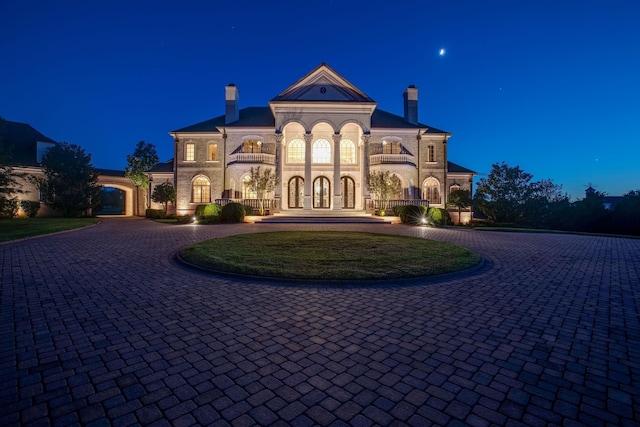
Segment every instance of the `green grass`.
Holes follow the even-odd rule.
[[[61,231],[74,229],[94,224],[98,222],[99,218],[14,218],[12,219],[0,219],[0,242],[13,240]]]
[[[382,234],[351,232],[271,232],[240,235],[204,241],[185,248],[180,253],[181,258],[192,264],[215,271],[273,278],[328,280],[380,280],[429,276],[462,270],[476,265],[480,260],[479,256],[466,249],[453,245],[425,239]]]

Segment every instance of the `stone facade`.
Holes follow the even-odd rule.
[[[451,134],[418,122],[418,89],[410,85],[405,92],[404,118],[376,108],[377,103],[325,64],[321,64],[269,102],[269,107],[239,108],[239,89],[230,83],[225,89],[225,114],[212,119],[170,132],[175,141],[175,155],[171,166],[178,197],[176,208],[178,214],[191,214],[198,205],[218,201],[238,200],[246,203],[257,197],[246,188],[245,181],[252,167],[271,168],[279,181],[274,193],[265,196],[272,200],[272,209],[281,213],[323,215],[331,211],[366,212],[375,208],[365,182],[369,172],[390,171],[400,178],[403,189],[393,198],[401,200],[428,200],[430,206],[444,207],[451,187],[471,190],[474,172],[448,161],[447,154],[448,140]],[[165,164],[165,170],[155,170],[150,173],[154,183],[170,180]]]

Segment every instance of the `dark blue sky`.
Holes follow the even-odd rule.
[[[53,139],[81,145],[91,154],[96,167],[122,169],[139,139],[155,144],[162,160],[172,158],[172,140],[168,132],[224,113],[224,86],[232,81],[239,87],[241,107],[266,105],[269,100],[324,61],[379,103],[379,108],[402,115],[402,93],[409,83],[419,87],[419,121],[453,133],[449,146],[449,159],[486,176],[493,163],[504,161],[533,174],[535,180],[550,178],[573,197],[582,197],[588,184],[610,195],[621,195],[640,186],[640,2],[633,0],[388,1],[359,0],[275,1],[170,1],[41,1],[1,0],[0,5],[0,117],[28,123]]]

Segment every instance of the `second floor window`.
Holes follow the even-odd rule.
[[[244,140],[243,147],[243,153],[261,153],[262,141],[260,140]]]
[[[312,149],[312,157],[313,163],[331,163],[331,146],[328,140],[324,139],[319,139],[314,142]]]
[[[211,143],[208,147],[208,161],[217,161],[217,144]]]
[[[400,154],[402,149],[402,147],[400,141],[383,141],[382,148],[383,155],[384,154]]]
[[[287,148],[287,163],[305,163],[305,142],[300,139],[293,139],[288,143]]]
[[[427,162],[435,162],[435,147],[432,145],[428,145],[427,148]]]
[[[340,140],[340,156],[342,164],[356,164],[356,149],[355,145],[353,141],[346,139]]]
[[[185,147],[185,160],[188,161],[195,161],[195,144],[193,143],[187,143]]]

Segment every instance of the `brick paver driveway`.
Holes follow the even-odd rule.
[[[257,425],[403,425],[631,425],[640,423],[640,240],[570,235],[485,232],[384,225],[262,225],[170,226],[139,219],[106,219],[99,225],[78,231],[1,245],[0,425]],[[207,238],[231,233],[295,229],[375,230],[437,239],[467,246],[489,259],[488,267],[471,276],[413,285],[344,288],[288,285],[214,277],[178,266],[170,257],[179,247]]]

